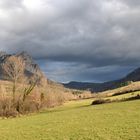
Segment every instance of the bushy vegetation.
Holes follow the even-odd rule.
[[[53,107],[61,104],[68,100],[75,98],[73,94],[70,91],[64,90],[63,86],[60,90],[60,85],[50,84],[48,83],[46,78],[42,78],[42,75],[39,73],[34,74],[32,77],[27,77],[25,71],[25,63],[22,58],[15,56],[10,56],[2,66],[2,67],[5,74],[3,79],[8,80],[3,82],[5,84],[1,84],[0,91],[0,116],[5,117],[14,117],[18,115],[31,113],[40,111],[42,109],[46,107]]]
[[[127,81],[122,83],[121,82],[120,87],[122,87],[127,86],[131,84],[132,83],[134,82],[130,81]]]
[[[1,81],[0,92],[0,116],[5,117],[14,117],[20,115],[28,114],[29,113],[38,112],[41,110],[45,108],[51,108],[56,106],[61,105],[66,101],[79,98],[78,97],[74,95],[68,90],[63,89],[63,87],[60,88],[58,85],[58,87],[55,85],[52,86],[48,85],[45,87],[41,87],[35,86],[31,91],[31,86],[27,85],[24,86],[18,83],[17,90],[14,96],[14,101],[13,99],[13,95],[11,90],[12,88],[12,83],[7,81]]]

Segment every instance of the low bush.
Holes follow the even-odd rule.
[[[28,96],[28,98],[25,98],[27,99],[23,101],[23,99],[18,97],[17,97],[15,101],[14,102],[12,97],[7,97],[9,96],[2,98],[0,98],[0,116],[3,117],[16,117],[18,115],[23,114],[21,115],[35,112],[37,112],[42,108],[44,107],[43,103],[44,102],[39,100],[41,99],[37,99],[36,97],[36,99],[32,96]]]
[[[96,99],[98,100],[94,100],[92,103],[92,105],[96,105],[100,104],[109,103],[112,101],[108,99],[104,100],[105,99]]]
[[[12,98],[8,97],[4,98],[1,98],[0,101],[0,116],[4,117],[8,117],[13,116],[14,117],[18,115],[18,111],[16,109],[13,103]]]
[[[21,114],[26,114],[30,113],[37,112],[40,110],[40,106],[38,102],[28,99],[23,102],[22,100],[20,100],[18,101],[15,106],[16,110]]]
[[[65,100],[65,99],[64,95],[60,93],[57,93],[53,94],[55,93],[51,93],[46,95],[46,101],[45,99],[46,103],[45,101],[47,107],[49,108],[50,107],[54,107],[62,104]]]

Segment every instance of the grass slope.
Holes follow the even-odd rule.
[[[23,116],[25,117],[4,120],[0,119],[0,140],[140,140],[140,100],[134,101],[106,104],[94,106],[90,106],[92,100],[77,101],[73,101],[68,103],[63,106],[48,110],[42,112],[42,113],[29,116]]]

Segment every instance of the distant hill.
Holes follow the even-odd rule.
[[[137,69],[130,73],[125,77],[121,79],[113,81],[106,82],[102,83],[94,83],[80,82],[76,82],[74,81],[66,84],[62,84],[67,88],[75,89],[84,90],[89,90],[93,92],[100,92],[113,89],[123,86],[127,85],[131,80],[133,82],[140,81],[140,68]]]

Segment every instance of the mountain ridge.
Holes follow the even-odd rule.
[[[108,90],[110,90],[121,87],[122,86],[126,83],[127,84],[129,82],[133,82],[140,81],[140,68],[138,68],[129,73],[124,77],[120,79],[112,81],[110,81],[102,83],[98,83],[84,82],[80,82],[72,81],[68,83],[64,84],[63,84],[66,88],[82,90],[90,90],[92,92],[100,92]]]

